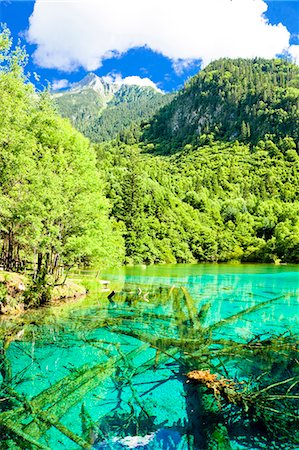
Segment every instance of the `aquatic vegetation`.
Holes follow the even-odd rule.
[[[213,299],[195,300],[185,286],[157,286],[126,284],[125,289],[93,302],[87,307],[70,309],[66,318],[46,309],[29,313],[11,323],[4,323],[2,329],[0,407],[1,441],[2,449],[19,448],[53,448],[53,442],[59,448],[132,448],[133,443],[143,442],[150,449],[161,449],[158,437],[163,429],[169,438],[169,449],[192,449],[233,448],[238,442],[250,450],[253,441],[256,448],[295,448],[299,441],[297,430],[299,388],[298,335],[288,331],[278,334],[257,334],[248,339],[232,337],[230,331],[244,320],[282,301],[288,301],[288,294],[256,298],[242,310],[228,314],[219,320],[212,315]]]

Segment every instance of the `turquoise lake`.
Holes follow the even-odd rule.
[[[80,271],[73,276],[88,284],[90,292],[87,297],[78,301],[30,312],[13,320],[1,319],[1,396],[0,400],[1,449],[42,448],[57,450],[73,450],[82,448],[115,450],[133,448],[153,450],[270,449],[299,449],[299,443],[279,433],[279,426],[266,433],[256,416],[253,423],[233,405],[221,406],[212,394],[186,384],[188,370],[209,370],[221,377],[258,388],[260,381],[266,386],[279,382],[285,390],[269,396],[265,411],[275,415],[277,395],[295,396],[286,406],[292,408],[293,426],[297,424],[298,407],[299,362],[298,336],[299,332],[299,266],[249,265],[173,265],[128,267],[109,271],[97,277],[94,271]],[[100,278],[110,282],[107,292],[101,292]],[[283,421],[290,413],[286,410],[285,414],[277,417]],[[283,382],[288,379],[292,380],[288,385]]]

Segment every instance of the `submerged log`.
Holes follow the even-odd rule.
[[[213,393],[214,397],[218,400],[221,398],[225,400],[227,403],[231,403],[242,406],[243,405],[242,398],[242,394],[239,390],[242,383],[236,383],[231,380],[222,378],[218,379],[218,375],[210,373],[210,370],[193,370],[187,374],[188,381],[192,381],[196,383],[204,386]]]
[[[250,422],[260,425],[268,434],[278,441],[282,439],[286,439],[290,442],[298,444],[298,429],[299,419],[297,402],[299,398],[298,388],[299,382],[299,376],[296,376],[270,384],[262,388],[255,386],[251,386],[248,382],[244,388],[244,383],[237,383],[232,380],[219,377],[208,370],[194,370],[186,374],[188,379],[187,381],[206,388],[208,392],[209,398],[214,397],[214,404],[218,405],[219,412],[222,406],[233,405],[239,407],[242,413],[246,415]]]

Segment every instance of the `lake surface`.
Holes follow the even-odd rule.
[[[109,292],[102,293],[94,272],[87,271],[73,275],[89,284],[91,294],[77,302],[29,313],[12,321],[2,320],[1,329],[2,350],[0,410],[2,449],[30,448],[71,449],[87,448],[100,449],[208,449],[299,449],[299,441],[283,432],[283,426],[297,425],[299,372],[297,339],[299,332],[299,266],[252,265],[166,265],[128,267],[101,274],[101,278],[111,281]],[[225,405],[206,388],[187,383],[186,372],[197,369],[204,371],[209,370],[220,377],[244,383],[250,391],[270,393],[266,399],[261,395],[256,398],[262,407],[252,417],[235,406]],[[278,383],[279,393],[273,390],[264,388]],[[278,415],[271,410],[277,410],[277,395],[281,397]],[[112,290],[116,293],[107,298]]]

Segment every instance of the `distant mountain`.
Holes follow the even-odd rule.
[[[87,75],[79,82],[73,84],[69,91],[71,93],[81,93],[85,90],[93,90],[98,94],[106,98],[110,98],[119,88],[115,83],[111,83],[107,82],[104,78],[99,77],[93,73]]]
[[[170,104],[161,109],[156,115],[147,129],[145,135],[148,142],[155,142],[159,143],[164,152],[179,148],[187,144],[197,145],[201,143],[207,143],[211,137],[225,141],[233,141],[237,140],[255,145],[268,135],[275,143],[287,136],[297,141],[299,137],[299,67],[282,59],[267,60],[263,59],[222,59],[212,63],[190,80]]]
[[[115,138],[120,132],[134,124],[139,123],[143,120],[148,120],[162,107],[169,103],[174,96],[170,94],[164,94],[152,87],[133,85],[119,84],[111,82],[90,72],[84,79],[77,83],[73,84],[69,90],[52,92],[59,112],[64,117],[69,118],[74,126],[94,142],[100,142]]]

